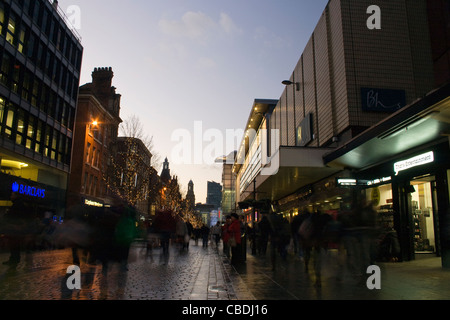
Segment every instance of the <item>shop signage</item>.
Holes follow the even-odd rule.
[[[394,163],[394,170],[397,176],[400,171],[406,170],[420,165],[421,165],[434,162],[434,154],[432,151],[414,157],[406,160],[401,161]]]
[[[36,188],[36,187],[29,186],[25,184],[14,182],[12,185],[12,191],[15,192],[20,193],[18,194],[39,198],[45,198],[45,189]]]
[[[84,204],[85,202],[85,205],[97,207],[103,207],[103,204],[98,202],[86,199],[85,198]]]
[[[387,183],[388,182],[392,180],[392,177],[387,177],[378,178],[371,180],[363,179],[343,178],[337,178],[337,185],[340,186],[370,186]]]
[[[364,111],[389,112],[394,112],[400,109],[406,105],[406,96],[404,90],[379,89],[373,88],[361,88],[362,107]]]

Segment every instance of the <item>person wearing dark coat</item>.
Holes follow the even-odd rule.
[[[12,191],[11,196],[12,205],[7,212],[4,217],[8,230],[6,232],[9,246],[10,254],[9,260],[2,263],[6,265],[15,266],[20,262],[21,256],[21,250],[24,248],[26,237],[32,233],[31,228],[35,219],[35,217],[32,212],[28,209],[26,207],[23,200],[18,193]]]

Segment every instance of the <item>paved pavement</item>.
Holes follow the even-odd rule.
[[[132,247],[127,271],[121,269],[118,264],[111,264],[105,273],[100,265],[81,264],[81,290],[71,290],[67,288],[67,267],[72,264],[70,250],[41,251],[26,255],[16,269],[12,269],[0,264],[0,300],[160,300],[207,301],[296,300],[450,300],[450,270],[441,269],[439,258],[426,257],[410,262],[380,264],[381,276],[381,289],[368,290],[366,280],[370,275],[357,279],[347,271],[339,268],[336,252],[330,251],[322,256],[322,276],[321,287],[316,284],[314,270],[305,271],[303,263],[298,257],[290,256],[285,260],[278,258],[274,271],[268,256],[253,256],[248,253],[246,263],[235,268],[230,265],[228,260],[214,247],[203,248],[191,242],[189,252],[179,252],[176,246],[172,246],[168,258],[163,257],[160,249],[156,248],[150,253],[141,245],[137,244]],[[0,261],[5,261],[9,256],[3,252],[0,256]]]

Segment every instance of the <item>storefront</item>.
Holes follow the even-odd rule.
[[[0,215],[4,214],[12,204],[11,199],[11,194],[14,192],[19,195],[23,199],[27,209],[31,210],[36,217],[41,218],[50,213],[53,218],[59,220],[64,216],[65,206],[65,190],[49,185],[26,179],[2,173],[0,173],[0,179],[2,182],[0,188]]]
[[[450,83],[431,92],[421,99],[401,109],[340,147],[324,156],[324,161],[327,166],[345,168],[351,172],[349,183],[355,185],[367,200],[375,202],[382,225],[393,226],[400,245],[400,260],[406,261],[415,259],[424,254],[441,257],[443,267],[450,267],[450,214],[448,181],[450,176]]]
[[[448,232],[446,222],[449,209],[449,196],[448,179],[450,171],[450,151],[448,141],[435,145],[417,149],[410,152],[398,155],[395,159],[375,168],[358,173],[358,180],[381,181],[375,176],[381,176],[387,183],[372,186],[368,185],[365,191],[366,200],[373,201],[380,215],[380,222],[387,227],[393,227],[397,233],[401,250],[401,260],[414,260],[420,255],[428,254],[440,257],[443,251],[442,242],[447,242]]]

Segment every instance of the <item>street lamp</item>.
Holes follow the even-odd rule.
[[[293,82],[289,80],[285,80],[281,82],[283,83],[282,84],[286,86],[294,85],[295,84],[296,91],[300,91],[300,82]]]

